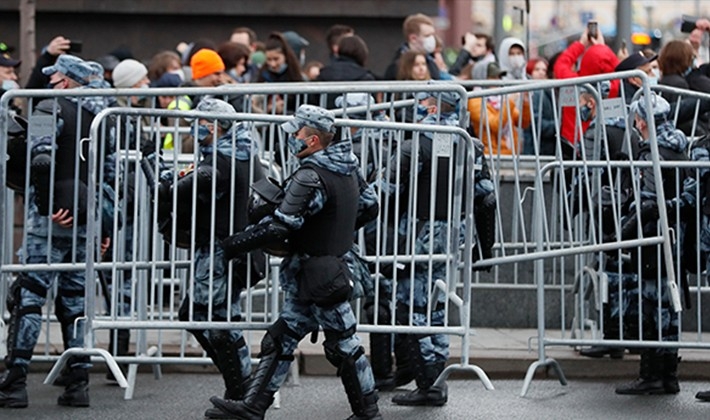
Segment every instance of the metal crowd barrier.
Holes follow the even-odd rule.
[[[536,370],[542,367],[551,367],[563,384],[567,382],[558,361],[546,356],[545,347],[557,345],[583,346],[601,343],[593,335],[592,340],[585,335],[597,327],[588,317],[596,312],[596,318],[601,318],[603,297],[595,294],[596,308],[592,309],[587,305],[591,285],[596,286],[595,293],[607,294],[600,273],[605,270],[610,271],[610,260],[619,261],[617,271],[629,260],[628,254],[636,249],[656,248],[659,260],[657,274],[659,288],[667,286],[670,291],[673,310],[680,311],[680,300],[674,267],[674,245],[666,211],[659,211],[659,227],[656,235],[642,235],[635,239],[616,240],[621,230],[621,216],[628,210],[622,206],[631,202],[639,207],[644,193],[636,176],[628,190],[630,197],[621,197],[618,188],[622,172],[637,174],[643,170],[656,192],[654,199],[659,209],[665,210],[667,197],[664,197],[662,169],[677,166],[675,162],[660,162],[653,121],[649,122],[651,161],[635,161],[631,149],[631,129],[623,131],[625,157],[610,155],[611,141],[603,127],[613,120],[620,124],[631,122],[623,98],[602,99],[600,84],[630,77],[639,77],[644,81],[645,109],[650,109],[649,88],[644,74],[636,71],[614,74],[537,83],[532,86],[508,87],[494,90],[490,94],[526,92],[536,89],[558,89],[560,102],[570,100],[562,90],[571,88],[573,100],[559,105],[577,107],[580,102],[581,86],[588,85],[583,91],[592,95],[597,104],[596,128],[590,129],[594,137],[578,141],[577,151],[572,159],[559,159],[546,163],[536,157],[532,206],[528,212],[516,207],[522,221],[529,216],[530,247],[526,247],[523,255],[510,256],[509,260],[532,261],[537,292],[538,358],[528,369],[521,393],[526,394]],[[656,346],[661,347],[679,347],[677,343],[662,342],[660,329],[654,338],[640,335],[634,340],[622,336],[618,344],[630,347]],[[551,294],[545,289],[550,277],[555,277],[559,285],[559,311],[549,312],[548,300]],[[560,338],[545,327],[548,323],[561,326]],[[575,111],[575,131],[581,126],[579,111]],[[522,196],[516,193],[515,197],[522,203]],[[611,240],[609,229],[617,235]],[[504,264],[504,257],[494,262]],[[547,177],[553,182],[544,183]],[[607,208],[610,214],[602,213]]]
[[[371,323],[363,321],[362,300],[355,302],[362,332],[383,333],[445,334],[462,338],[462,362],[448,367],[438,380],[442,382],[455,370],[474,371],[489,390],[493,387],[482,369],[469,363],[469,344],[472,331],[471,304],[472,288],[490,283],[491,287],[533,287],[537,292],[538,360],[530,366],[521,394],[525,395],[536,369],[550,365],[565,384],[562,368],[545,354],[545,346],[598,344],[602,341],[584,337],[597,326],[588,322],[595,314],[583,299],[588,288],[586,276],[599,255],[641,245],[663,246],[669,282],[674,281],[669,223],[663,211],[658,235],[620,242],[602,243],[596,204],[604,182],[613,182],[612,171],[650,169],[659,183],[661,166],[655,144],[652,140],[652,162],[600,160],[599,151],[606,138],[598,135],[592,155],[566,161],[558,128],[555,133],[554,156],[544,156],[539,147],[542,133],[541,118],[535,116],[533,100],[526,103],[535,148],[530,156],[516,150],[511,156],[501,156],[491,147],[486,156],[497,198],[494,257],[473,262],[476,243],[472,194],[476,140],[466,130],[471,119],[464,105],[459,108],[459,127],[412,124],[403,110],[414,109],[416,101],[407,98],[335,111],[347,118],[336,120],[344,139],[361,129],[360,152],[362,169],[375,183],[383,211],[374,227],[375,248],[367,251],[369,238],[361,231],[357,241],[372,272],[371,294],[376,304],[385,301],[394,312],[396,299],[396,278],[388,292],[381,291],[388,274],[382,269],[388,265],[403,266],[410,277],[418,263],[432,273],[436,263],[444,263],[445,275],[431,280],[426,289],[430,301],[442,300],[447,314],[443,326],[434,326],[429,314],[425,326],[413,326],[413,312],[408,313],[408,325],[374,319]],[[134,238],[126,239],[125,220],[111,219],[112,232],[121,244],[133,243],[130,260],[122,248],[114,246],[112,262],[88,261],[46,266],[13,264],[12,253],[17,246],[11,235],[12,206],[0,206],[2,247],[0,258],[0,308],[5,315],[5,298],[11,274],[35,269],[82,271],[92,280],[97,272],[110,272],[119,285],[130,270],[130,314],[120,314],[116,304],[124,299],[120,286],[110,289],[111,312],[107,316],[94,280],[86,284],[85,348],[66,351],[46,379],[51,382],[71,354],[88,354],[106,360],[122,386],[128,386],[114,361],[131,364],[210,363],[206,357],[187,357],[188,340],[182,331],[178,357],[165,357],[160,340],[170,330],[197,328],[263,330],[278,312],[278,260],[273,259],[267,281],[243,293],[245,322],[176,322],[176,304],[184,297],[194,268],[189,252],[163,246],[155,227],[155,209],[149,198],[156,189],[136,170],[134,177]],[[505,113],[508,96],[550,90],[560,95],[552,95],[554,123],[559,128],[561,108],[578,104],[582,85],[601,103],[601,84],[620,77],[643,76],[639,71],[619,74],[520,84],[478,83],[489,88],[468,92],[456,84],[429,84],[405,83],[256,85],[203,89],[154,89],[51,92],[51,96],[175,96],[190,93],[225,95],[243,94],[244,112],[232,117],[202,113],[131,108],[111,108],[94,119],[91,141],[86,144],[90,192],[104,179],[97,146],[104,143],[107,126],[116,127],[118,138],[130,127],[140,127],[131,133],[147,133],[152,141],[162,141],[161,131],[181,135],[180,121],[186,117],[231,120],[252,125],[264,165],[285,180],[294,168],[284,151],[284,137],[277,124],[286,120],[287,107],[267,113],[254,113],[252,95],[281,96],[300,103],[311,102],[309,97],[350,92],[412,94],[419,91],[456,93],[462,98],[473,99],[499,96]],[[413,252],[418,229],[415,199],[419,194],[415,175],[408,179],[399,178],[400,147],[406,140],[418,144],[425,134],[438,139],[440,153],[449,154],[449,180],[445,193],[447,205],[446,252]],[[139,332],[134,356],[114,357],[95,346],[96,331],[130,329]],[[551,337],[546,327],[546,291],[551,289],[560,294],[562,337]],[[115,149],[125,173],[142,156],[137,140],[131,147]],[[2,106],[12,97],[38,98],[47,96],[47,91],[18,91],[3,95]],[[401,245],[386,246],[403,220],[411,220]],[[399,195],[387,189],[383,181],[388,174],[393,182],[410,185],[407,194]],[[483,118],[470,130],[491,139],[490,118]],[[7,114],[0,115],[0,150],[6,151]],[[184,153],[167,158],[168,167],[180,168],[184,163]],[[99,238],[87,234],[85,248],[97,254]],[[153,338],[146,333],[152,330],[158,332],[157,354],[148,355]],[[612,103],[599,109],[602,120],[606,112],[626,114]],[[509,132],[525,130],[521,118],[507,123]],[[86,209],[97,209],[102,202],[89,193]],[[95,232],[100,221],[92,217],[87,218],[87,232]],[[7,203],[11,196],[5,188],[0,188],[0,203]],[[621,340],[618,345],[641,346],[648,342]],[[380,110],[390,117],[389,121],[372,121]],[[512,181],[514,191],[504,193],[501,182]],[[501,275],[507,267],[515,267],[509,278]],[[447,148],[457,138],[463,147]],[[416,153],[409,168],[418,168]],[[492,268],[492,275],[473,270]],[[5,182],[5,169],[0,170],[0,181]],[[576,113],[575,130],[582,124]],[[355,114],[364,114],[364,120],[353,119]],[[195,133],[194,119],[187,132]],[[568,306],[569,294],[578,296]],[[526,272],[534,273],[529,280],[523,278]],[[657,198],[659,205],[665,201],[661,193]],[[173,124],[161,124],[163,117]],[[684,346],[700,346],[699,341]]]
[[[17,216],[10,205],[1,208],[3,246],[1,259],[0,307],[5,315],[5,298],[12,275],[19,272],[60,270],[85,273],[87,280],[85,293],[86,305],[84,324],[85,347],[66,350],[58,360],[45,382],[51,383],[69,357],[76,355],[92,355],[95,361],[105,360],[121,386],[127,387],[126,398],[131,398],[137,364],[211,363],[204,357],[187,357],[186,349],[189,345],[184,330],[190,328],[264,330],[275,318],[279,306],[277,260],[271,260],[272,270],[264,285],[249,289],[241,296],[245,301],[244,322],[176,322],[177,305],[187,292],[187,285],[194,272],[191,256],[195,248],[185,251],[163,246],[156,228],[156,208],[150,197],[157,192],[157,184],[151,185],[137,168],[141,152],[141,134],[148,132],[148,143],[161,141],[154,124],[162,118],[193,118],[190,131],[195,132],[195,118],[236,120],[253,125],[255,131],[270,130],[269,136],[284,141],[275,125],[286,120],[286,116],[262,114],[239,114],[234,117],[202,113],[128,108],[109,108],[93,119],[91,140],[76,138],[76,144],[83,152],[74,156],[75,163],[87,162],[87,191],[94,191],[107,182],[111,184],[123,203],[130,197],[133,201],[131,215],[125,208],[110,220],[92,217],[103,206],[105,198],[88,193],[84,204],[77,191],[73,193],[72,207],[75,213],[81,208],[87,209],[85,249],[88,256],[100,254],[100,225],[109,226],[113,240],[110,263],[89,256],[85,261],[75,258],[68,264],[17,264],[12,262],[12,250],[19,248],[8,222]],[[445,254],[411,255],[405,252],[392,256],[379,254],[368,256],[376,264],[389,258],[411,259],[422,263],[440,261],[446,262],[446,276],[428,287],[429,294],[444,293],[447,309],[450,301],[462,312],[458,321],[447,320],[444,326],[414,327],[403,325],[362,325],[363,332],[434,332],[461,336],[468,343],[470,331],[469,313],[471,260],[466,258],[473,246],[472,201],[462,201],[464,183],[472,188],[473,182],[463,183],[464,167],[473,168],[473,142],[461,127],[425,126],[392,122],[344,120],[337,122],[344,132],[351,127],[379,133],[379,143],[389,143],[389,149],[379,149],[381,153],[392,153],[392,141],[403,141],[406,133],[417,143],[421,132],[434,133],[445,149],[458,135],[461,144],[454,159],[450,159],[451,171],[456,172],[448,186],[447,197],[458,210],[450,224],[449,238],[466,237],[463,244],[451,239]],[[300,92],[306,87],[314,91],[340,93],[344,91],[377,93],[387,87],[390,92],[414,94],[422,89],[433,92],[453,91],[463,98],[466,92],[458,85],[401,84],[369,86],[337,84],[329,88],[304,85],[268,86],[260,92]],[[95,346],[97,330],[131,329],[137,332],[136,349],[133,355],[115,356]],[[124,95],[144,93],[150,96],[178,95],[193,91],[215,94],[225,93],[217,89],[150,89],[146,90],[108,90],[51,92],[52,98]],[[182,330],[178,357],[165,357],[162,340],[167,330]],[[113,154],[118,157],[115,168],[118,176],[109,180],[101,147],[108,147],[108,138],[117,138]],[[493,388],[484,372],[468,363],[468,344],[461,364],[450,367],[440,379],[444,380],[453,369],[473,370],[488,388]],[[48,91],[19,91],[2,97],[4,105],[13,97],[26,97],[32,109],[35,98],[47,98]],[[0,151],[7,148],[7,114],[0,117]],[[113,288],[99,291],[97,273],[111,274]],[[167,166],[176,169],[185,164],[177,153],[167,160]],[[129,363],[129,385],[115,363]],[[274,165],[273,153],[260,155],[270,170]],[[415,100],[404,100],[396,104],[397,109],[416,106]],[[7,203],[12,194],[3,187],[0,192],[0,202]],[[282,180],[293,168],[288,160],[281,168]],[[374,173],[381,173],[386,167],[386,159],[382,156]],[[29,126],[51,127],[46,121],[33,120]],[[145,333],[150,330],[157,331],[157,347],[149,348],[156,338]],[[463,298],[456,295],[456,284],[464,283]],[[43,360],[56,360],[46,345]],[[74,249],[79,246],[76,224],[72,237]],[[54,318],[46,314],[43,318],[48,330]],[[106,310],[102,297],[110,303],[109,315],[102,315]],[[31,181],[26,179],[23,193],[27,196]],[[148,130],[140,128],[147,120],[152,128]],[[126,188],[128,179],[133,181],[132,191]],[[192,190],[193,212],[197,191]],[[28,202],[21,213],[26,217]],[[3,169],[0,180],[5,182],[5,173]],[[466,115],[465,107],[460,107],[461,114]],[[177,211],[177,203],[173,202],[173,211]],[[407,239],[411,243],[416,231]],[[50,186],[57,181],[51,176]],[[50,203],[58,198],[50,195]]]

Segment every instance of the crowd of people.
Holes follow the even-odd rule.
[[[416,390],[393,396],[394,404],[443,406],[448,398],[446,387],[435,383],[449,358],[446,334],[373,335],[371,354],[383,356],[370,364],[354,331],[357,324],[350,302],[350,279],[359,273],[352,232],[375,222],[380,208],[373,186],[375,182],[394,197],[417,181],[416,213],[403,212],[401,227],[415,225],[414,253],[447,253],[448,206],[442,201],[431,203],[432,191],[447,191],[450,174],[434,174],[434,168],[448,168],[448,158],[434,157],[431,132],[400,146],[391,170],[377,179],[376,171],[361,173],[354,130],[345,142],[335,137],[334,107],[373,104],[377,98],[367,95],[328,97],[324,108],[272,94],[259,103],[246,103],[243,96],[218,99],[208,95],[158,96],[154,102],[139,94],[115,98],[102,96],[39,101],[30,111],[11,102],[11,115],[52,116],[57,131],[54,136],[28,134],[30,175],[22,263],[86,261],[86,217],[71,200],[87,184],[86,163],[77,159],[76,139],[88,137],[91,120],[102,110],[114,106],[151,107],[219,113],[227,120],[198,119],[195,138],[178,139],[167,133],[157,147],[140,150],[147,155],[174,148],[199,154],[191,175],[161,184],[156,195],[158,212],[174,217],[168,204],[197,191],[194,277],[191,281],[192,302],[186,297],[179,314],[182,321],[228,321],[240,319],[239,295],[250,280],[228,281],[228,264],[263,258],[261,251],[288,241],[289,248],[282,263],[281,285],[286,297],[279,317],[262,340],[260,363],[252,373],[248,349],[240,330],[190,330],[225,378],[224,398],[213,397],[207,418],[262,419],[286,376],[298,341],[320,327],[324,330],[326,358],[338,369],[355,419],[379,419],[378,394],[415,380]],[[496,48],[490,35],[467,33],[455,62],[448,66],[442,58],[442,46],[431,17],[416,13],[403,22],[403,42],[381,78],[368,70],[368,44],[347,25],[333,25],[325,35],[331,52],[329,63],[306,62],[307,39],[292,31],[271,33],[262,44],[250,28],[236,28],[226,42],[201,40],[156,54],[146,65],[123,49],[88,62],[70,53],[71,41],[58,35],[43,50],[25,87],[61,89],[180,87],[208,88],[243,83],[398,80],[427,81],[485,80],[489,81],[563,79],[641,69],[651,82],[710,93],[710,65],[699,63],[698,42],[671,40],[659,51],[615,52],[606,45],[603,34],[583,31],[579,39],[553,58],[531,57],[525,42],[509,36]],[[542,88],[530,94],[474,97],[464,103],[452,92],[416,95],[416,113],[411,122],[457,127],[462,106],[469,110],[472,134],[482,141],[476,156],[474,199],[479,252],[486,257],[495,238],[495,191],[483,157],[494,155],[549,154],[565,160],[591,153],[593,126],[603,126],[610,138],[605,158],[618,160],[624,153],[636,160],[650,160],[651,118],[662,157],[667,160],[707,159],[701,149],[689,150],[687,136],[701,136],[709,131],[706,108],[695,121],[694,103],[653,94],[649,110],[643,98],[631,101],[644,80],[630,76],[603,84],[602,98],[624,98],[631,119],[600,119],[598,98],[586,91],[579,95],[579,106],[564,106],[557,125],[554,90]],[[83,346],[81,315],[84,310],[84,272],[28,272],[19,274],[10,291],[7,368],[0,380],[0,407],[27,407],[26,374],[40,330],[42,309],[57,274],[57,313],[67,348]],[[287,180],[273,211],[255,220],[247,219],[246,192],[266,178],[255,162],[258,147],[251,132],[228,118],[247,109],[292,116],[280,129],[289,136],[284,146],[301,165]],[[395,320],[400,324],[444,326],[444,301],[428,302],[433,275],[446,277],[446,263],[414,264],[413,276],[391,273],[388,292],[397,302],[366,300],[366,317]],[[643,349],[639,379],[616,390],[621,394],[674,394],[680,391],[677,378],[677,348]],[[643,325],[651,337],[659,330],[663,341],[677,341],[678,316],[670,308],[668,291],[651,281],[630,282],[623,293],[643,295],[641,313],[650,313],[661,301],[664,313]],[[88,357],[72,357],[61,379],[66,389],[57,402],[63,406],[88,406]],[[669,174],[674,181],[664,194],[674,212],[693,207],[697,185]],[[621,216],[621,240],[641,230],[655,231],[656,223],[642,203]],[[116,206],[114,145],[106,144],[101,151],[104,177],[100,193]],[[20,64],[6,48],[0,51],[2,92],[19,88],[15,70]],[[656,192],[651,172],[642,168],[644,202],[653,203]],[[610,257],[606,271],[618,281],[623,281],[621,262]],[[112,247],[110,229],[101,232],[101,252]],[[638,273],[643,281],[655,278],[658,266]],[[710,30],[710,22],[702,18],[695,23],[701,34]],[[595,349],[586,353],[595,357],[612,351]],[[411,213],[434,223],[407,220]],[[609,319],[619,309],[609,302]],[[397,371],[393,373],[392,351],[397,357]],[[634,135],[623,135],[633,122]],[[238,180],[223,176],[235,170]],[[706,392],[697,398],[710,400]]]

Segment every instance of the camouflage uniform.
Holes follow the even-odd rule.
[[[665,269],[656,265],[658,245],[631,250],[633,268],[641,267],[640,291],[630,289],[625,292],[629,294],[624,300],[632,301],[634,293],[641,293],[641,331],[643,339],[667,341],[678,341],[679,319],[672,306],[667,280],[663,274]],[[651,348],[642,350],[639,379],[627,385],[616,389],[617,394],[654,394],[665,393],[672,394],[680,392],[677,377],[677,348]],[[631,104],[630,115],[635,116],[644,121],[654,118],[656,125],[656,138],[661,160],[685,160],[688,141],[684,134],[667,121],[670,110],[670,106],[666,100],[656,95],[651,98],[652,112],[649,116],[643,97]],[[634,213],[621,217],[621,233],[625,238],[636,233],[639,218],[644,234],[656,235],[657,229],[656,186],[652,167],[637,169],[634,178],[640,180],[640,208],[631,210],[639,212],[639,217]],[[666,200],[673,200],[682,195],[680,189],[685,181],[684,171],[679,171],[677,177],[675,169],[663,169],[663,186]],[[651,160],[647,138],[640,142],[636,158],[639,162]],[[676,225],[677,240],[682,243],[684,224]],[[669,216],[669,222],[673,223],[676,219]]]
[[[80,99],[68,97],[56,100],[48,99],[36,105],[31,122],[50,118],[56,128],[54,133],[30,130],[29,141],[33,179],[28,196],[28,210],[26,224],[26,240],[18,254],[23,264],[85,263],[88,258],[95,258],[94,250],[86,250],[86,205],[83,197],[94,192],[86,190],[85,164],[78,158],[79,140],[89,136],[89,126],[93,117],[112,103],[112,97],[84,97]],[[65,348],[84,346],[84,322],[78,319],[84,315],[85,270],[74,271],[31,271],[19,275],[12,287],[10,299],[11,318],[8,330],[8,355],[6,359],[8,370],[0,384],[0,406],[21,407],[28,405],[24,379],[41,329],[41,309],[46,301],[46,296],[56,280],[58,284],[54,310],[60,322]],[[61,55],[55,65],[42,69],[46,75],[60,73],[80,84],[82,89],[110,87],[102,78],[103,70],[100,65],[68,55]],[[67,361],[66,391],[58,400],[59,405],[89,406],[87,368],[91,366],[89,357],[75,357]],[[104,202],[112,219],[115,203],[112,187],[116,174],[114,137],[109,134],[102,146]],[[72,227],[66,228],[52,222],[50,215],[62,208],[69,210],[74,219]],[[79,201],[76,207],[73,203],[75,190]],[[74,171],[75,166],[80,175],[76,178]],[[54,185],[54,192],[49,191],[49,185]],[[55,202],[48,202],[51,195]],[[51,160],[54,153],[55,163]]]
[[[410,310],[412,314],[411,326],[444,326],[446,293],[436,293],[435,283],[438,278],[448,282],[447,262],[441,261],[415,263],[412,267],[401,270],[396,279],[397,319],[400,324],[408,325]],[[417,389],[407,394],[395,395],[393,402],[404,405],[443,405],[447,399],[447,388],[438,389],[432,385],[442,371],[449,356],[449,337],[444,334],[421,334],[409,336],[410,358],[416,373]],[[450,228],[449,221],[439,219],[435,216],[419,215],[419,220],[411,220],[408,214],[401,218],[398,228],[398,234],[403,237],[412,237],[411,232],[415,232],[414,255],[447,254],[457,251],[451,249]],[[433,141],[433,132],[421,132],[418,152],[413,150],[413,141],[405,142],[401,147],[398,175],[396,170],[398,157],[391,158],[389,181],[383,184],[388,196],[405,193],[415,174],[410,174],[412,156],[418,155],[417,171],[421,174],[425,165],[431,167],[431,163],[435,158],[430,149],[422,146],[423,141]],[[451,126],[459,126],[458,114],[455,110],[450,112],[429,113],[419,122],[425,124]],[[478,169],[474,175],[474,201],[493,193],[493,183]],[[418,200],[431,196],[431,191],[422,189],[440,188],[444,186],[438,179],[436,185],[420,185]],[[459,104],[455,93],[445,92],[441,94],[441,103],[446,102],[454,108]],[[476,167],[483,167],[482,144],[473,144]],[[462,226],[455,246],[463,245],[465,228],[462,219]],[[421,103],[418,107],[418,115],[427,114],[427,110]],[[438,200],[446,200],[447,190],[440,191]],[[436,295],[436,301],[429,301],[432,294]],[[456,139],[453,144],[458,144],[460,140]]]
[[[251,379],[243,401],[234,402],[211,398],[217,408],[206,411],[207,418],[221,418],[227,414],[239,418],[262,418],[288,373],[295,349],[302,338],[322,327],[325,335],[324,347],[327,359],[338,369],[353,412],[352,419],[380,419],[372,371],[355,332],[357,321],[348,300],[351,284],[339,274],[331,274],[335,264],[352,266],[352,233],[356,227],[376,217],[378,206],[374,190],[364,182],[350,141],[341,141],[299,157],[301,166],[286,182],[284,199],[275,212],[250,228],[229,238],[224,246],[229,253],[240,252],[288,238],[291,250],[281,263],[280,284],[286,298],[278,320],[269,328],[262,342],[261,360]],[[289,138],[289,150],[295,157],[309,148],[307,141],[317,134],[322,142],[333,130],[334,117],[331,112],[311,105],[302,105],[297,111],[294,119],[283,125],[284,130],[293,136]],[[301,133],[309,137],[298,138]]]
[[[230,223],[238,230],[246,225],[246,200],[240,198],[246,197],[251,175],[255,181],[263,177],[261,167],[256,163],[257,147],[251,136],[250,127],[243,123],[233,125],[232,121],[225,120],[214,123],[226,131],[215,140],[205,125],[198,126],[199,153],[201,157],[190,177],[182,178],[173,189],[183,206],[192,206],[192,184],[197,183],[197,203],[195,212],[195,272],[191,291],[182,302],[179,315],[181,321],[239,321],[241,312],[240,296],[245,279],[231,282],[229,268],[220,243],[210,243],[211,228],[215,227],[215,240],[220,241],[230,234]],[[203,347],[223,375],[226,390],[225,398],[238,399],[242,397],[244,382],[251,371],[250,352],[240,329],[220,329],[200,330],[189,330]],[[224,101],[205,97],[195,110],[228,115],[235,114],[233,107]],[[229,212],[232,202],[235,206],[234,215]],[[239,275],[235,267],[232,274],[236,279]],[[235,180],[230,179],[233,170],[235,174]],[[229,191],[234,180],[234,191]]]

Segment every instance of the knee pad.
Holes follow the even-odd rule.
[[[324,330],[325,340],[323,344],[326,358],[332,365],[339,369],[342,365],[344,360],[348,357],[348,354],[344,353],[339,349],[338,344],[340,340],[350,338],[355,332],[355,326],[354,326],[344,331]]]
[[[293,355],[289,356],[283,359],[283,340],[284,336],[288,336],[298,340],[300,340],[296,333],[291,330],[283,319],[279,318],[274,324],[269,327],[261,343],[260,353],[260,357],[275,355],[281,360],[293,360]]]
[[[40,286],[30,278],[21,274],[15,281],[11,287],[8,297],[8,308],[10,309],[11,317],[8,326],[8,336],[7,341],[8,359],[20,358],[28,360],[32,357],[33,349],[20,349],[16,348],[21,319],[28,314],[34,314],[41,317],[41,306],[22,306],[21,289],[26,289],[42,297],[46,297],[46,289]]]

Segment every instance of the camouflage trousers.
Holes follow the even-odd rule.
[[[444,261],[416,263],[404,273],[404,278],[400,275],[396,283],[397,313],[397,319],[408,319],[411,312],[413,326],[443,326],[445,317],[445,293],[437,290],[434,286],[436,279],[447,281],[447,265]],[[441,221],[434,221],[432,230],[431,223],[424,223],[416,237],[415,250],[415,255],[438,254],[446,254],[450,251],[447,246],[448,223]],[[421,357],[425,364],[440,362],[445,362],[449,357],[449,336],[442,334],[432,334],[430,335],[417,335]],[[400,224],[400,234],[402,234],[402,224]],[[406,219],[401,222],[406,223]]]
[[[636,274],[630,274],[606,273],[609,281],[608,285],[610,312],[611,318],[608,322],[619,323],[619,317],[623,319],[624,340],[638,340],[636,339],[659,341],[678,341],[679,321],[678,315],[672,308],[670,292],[666,277],[659,280],[644,280],[638,281]],[[676,353],[677,349],[664,348],[658,349],[658,353]]]
[[[340,354],[352,356],[356,354],[361,347],[359,339],[354,333],[357,322],[351,306],[349,302],[343,302],[327,308],[301,303],[290,293],[286,295],[283,308],[280,314],[280,320],[284,321],[291,332],[280,337],[281,351],[282,356],[291,356],[302,338],[321,327],[327,332],[334,332],[338,336],[337,343],[331,343],[337,349]],[[370,365],[366,357],[362,356],[356,359],[354,363],[362,393],[367,394],[374,391],[374,379]],[[286,379],[291,362],[281,357],[266,389],[270,391],[277,391]],[[350,330],[353,334],[347,334]]]
[[[48,293],[57,280],[57,295],[55,299],[55,313],[61,324],[63,340],[65,348],[84,347],[84,321],[73,322],[84,314],[85,306],[84,301],[85,269],[74,271],[34,271],[21,275],[27,284],[20,284],[19,293],[20,311],[14,311],[11,322],[15,323],[17,329],[14,345],[10,352],[13,365],[29,365],[32,352],[37,343],[41,328],[41,308],[45,305]],[[22,264],[52,264],[76,262],[81,263],[86,261],[86,241],[81,228],[78,228],[80,234],[73,239],[69,236],[53,236],[49,239],[45,231],[29,229],[23,249],[19,253]],[[89,363],[79,363],[71,367],[90,367]]]
[[[192,305],[190,305],[190,295],[188,294],[183,302],[181,311],[186,310],[185,318],[194,321],[215,321],[240,320],[241,314],[240,296],[241,288],[230,286],[230,279],[228,270],[225,262],[223,250],[219,245],[214,244],[214,254],[210,254],[210,246],[198,247],[195,252],[195,271],[192,292]],[[212,329],[208,330],[189,330],[194,334],[201,334],[208,341],[212,343],[225,340],[225,330]],[[244,346],[239,349],[239,357],[243,377],[247,377],[251,371],[251,361],[248,347]],[[226,330],[227,335],[226,339],[230,343],[237,343],[243,339],[242,331],[238,329]],[[193,308],[191,315],[189,307]]]

